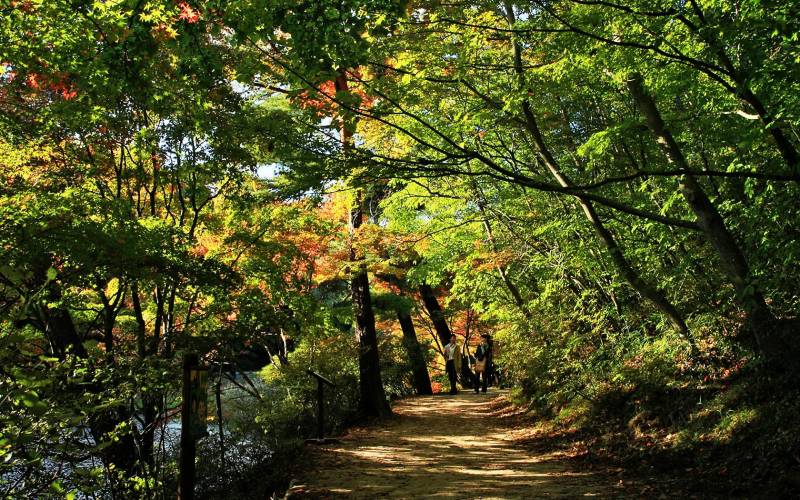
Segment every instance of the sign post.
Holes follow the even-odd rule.
[[[179,474],[178,500],[194,500],[196,441],[207,435],[206,423],[207,419],[207,370],[200,368],[197,353],[186,353],[183,358],[182,391],[181,426]]]

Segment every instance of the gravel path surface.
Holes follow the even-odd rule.
[[[294,485],[287,494],[288,498],[477,498],[485,499],[619,497],[619,491],[613,491],[614,479],[596,472],[580,472],[553,455],[533,455],[515,443],[514,419],[505,417],[508,410],[504,391],[484,393],[462,392],[456,396],[442,395],[411,398],[399,402],[392,408],[398,417],[371,427],[353,430],[338,443],[310,450],[311,461],[307,470],[294,481]]]

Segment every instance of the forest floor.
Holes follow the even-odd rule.
[[[530,438],[530,430],[516,409],[509,404],[504,391],[491,390],[486,395],[463,391],[457,395],[439,395],[404,399],[393,406],[396,417],[376,425],[353,429],[336,444],[309,448],[309,460],[302,471],[298,471],[286,498],[528,498],[625,497],[633,493],[613,467],[590,466],[572,463],[563,451],[538,449],[534,451],[525,444]]]

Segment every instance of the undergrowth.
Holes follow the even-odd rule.
[[[575,349],[546,349],[512,353],[518,356],[515,377],[519,383],[513,397],[518,404],[527,405],[537,431],[527,445],[542,448],[555,447],[585,468],[600,464],[622,467],[635,494],[685,494],[703,497],[780,498],[800,496],[800,371],[790,365],[768,366],[750,353],[731,344],[704,342],[700,356],[691,357],[678,338],[664,338],[622,342],[604,349],[586,350],[577,355]]]

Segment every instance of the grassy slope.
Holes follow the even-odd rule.
[[[577,398],[555,411],[537,412],[533,431],[526,440],[526,445],[537,448],[557,448],[581,467],[620,467],[620,485],[637,495],[665,494],[672,496],[683,493],[697,497],[783,498],[800,496],[800,389],[798,373],[771,374],[763,370],[744,368],[737,371],[728,370],[699,386],[686,383],[655,386],[642,385],[623,388],[609,387],[591,399]]]

